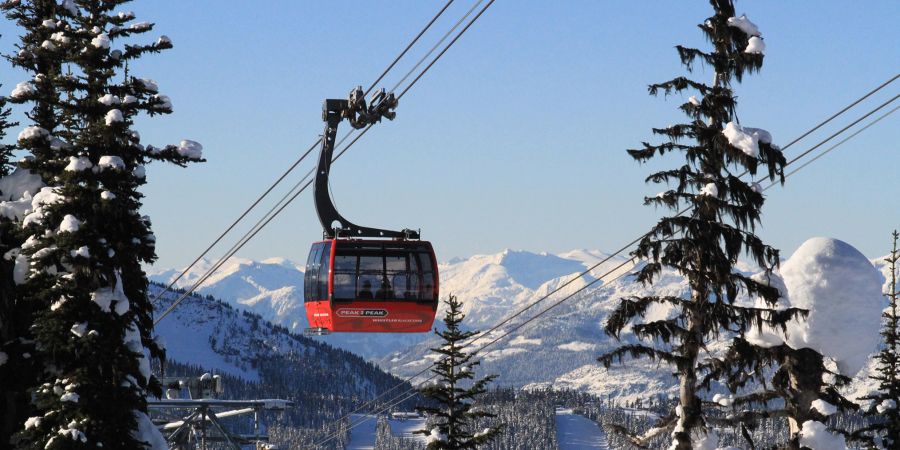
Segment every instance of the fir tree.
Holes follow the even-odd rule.
[[[150,358],[163,358],[164,352],[152,337],[152,306],[147,295],[148,281],[140,266],[155,260],[155,241],[148,218],[139,214],[145,175],[144,165],[155,160],[183,165],[201,159],[199,144],[189,141],[161,148],[141,145],[139,133],[130,128],[138,114],[170,114],[171,103],[152,80],[136,78],[127,71],[128,64],[144,55],[171,48],[171,42],[164,36],[151,44],[124,44],[120,50],[114,46],[129,37],[152,31],[153,24],[135,21],[133,12],[113,12],[124,0],[63,0],[48,19],[36,6],[44,2],[7,2],[7,12],[17,15],[26,32],[39,33],[38,26],[53,32],[39,44],[50,66],[65,69],[50,73],[35,65],[34,90],[45,84],[57,97],[47,111],[40,111],[56,129],[40,125],[36,113],[30,116],[36,123],[20,135],[19,143],[35,156],[27,166],[49,184],[34,198],[32,211],[22,221],[27,237],[18,265],[26,268],[19,291],[42,308],[35,313],[33,331],[37,353],[44,375],[31,389],[36,414],[27,420],[17,438],[18,448],[141,448],[146,440],[136,431],[147,423],[146,395],[159,393],[158,383],[150,373]],[[21,65],[38,58],[31,53],[19,51]]]
[[[486,392],[486,385],[497,376],[490,376],[474,381],[474,368],[479,365],[479,361],[472,361],[473,355],[463,350],[464,341],[478,334],[474,331],[463,331],[460,326],[465,316],[461,310],[461,303],[452,295],[445,301],[447,308],[444,319],[446,330],[434,332],[443,339],[443,346],[430,349],[440,357],[431,370],[437,377],[434,382],[421,388],[419,392],[426,398],[436,402],[439,406],[419,407],[418,410],[425,413],[434,421],[432,430],[423,430],[418,433],[428,436],[427,450],[446,450],[475,449],[478,445],[489,442],[500,432],[499,427],[488,427],[481,431],[472,430],[475,421],[480,418],[494,417],[494,415],[476,408],[474,403],[477,398]]]
[[[886,259],[890,272],[889,291],[885,294],[889,301],[889,307],[883,314],[884,321],[881,333],[885,347],[877,354],[878,365],[876,374],[869,377],[878,382],[878,391],[872,395],[862,398],[871,402],[871,407],[865,413],[875,423],[856,432],[855,437],[867,442],[871,446],[876,448],[895,449],[900,448],[900,306],[898,302],[897,277],[897,263],[900,259],[900,251],[897,246],[900,235],[896,230],[892,233],[893,241],[892,251]]]
[[[597,358],[607,367],[628,358],[648,358],[672,365],[679,380],[679,402],[675,412],[644,436],[632,436],[632,442],[641,445],[663,432],[673,432],[673,449],[686,450],[707,434],[710,419],[704,414],[700,394],[713,381],[705,376],[717,365],[704,351],[711,341],[724,339],[723,334],[739,334],[761,325],[781,326],[800,312],[794,309],[778,313],[769,307],[755,308],[736,305],[740,294],[762,297],[770,307],[775,305],[780,294],[777,289],[743,275],[733,268],[743,254],[769,272],[778,265],[778,251],[764,243],[755,233],[764,199],[758,184],[740,179],[746,172],[755,178],[760,170],[769,180],[783,179],[784,156],[766,131],[739,125],[735,111],[737,103],[731,87],[732,80],[740,81],[745,74],[758,71],[763,64],[762,41],[759,31],[746,17],[736,17],[732,0],[710,0],[715,14],[698,26],[713,47],[709,52],[677,45],[682,63],[690,73],[698,61],[714,70],[714,79],[711,85],[681,77],[649,86],[650,95],[692,92],[697,93],[679,107],[690,121],[652,131],[668,141],[655,145],[645,142],[642,149],[628,150],[632,157],[642,163],[670,152],[683,154],[685,165],[651,174],[646,181],[669,185],[669,190],[644,200],[647,205],[660,206],[676,211],[686,208],[689,214],[662,218],[640,242],[632,255],[647,262],[635,273],[636,281],[650,285],[666,266],[685,276],[690,289],[690,297],[656,296],[623,299],[605,324],[605,331],[618,339],[628,325],[640,342],[622,346]],[[674,318],[648,322],[641,320],[652,304],[673,308]],[[732,355],[740,360],[757,358],[753,347]],[[731,365],[739,362],[730,360],[717,362]]]
[[[0,258],[0,408],[4,413],[0,419],[0,442],[8,442],[10,437],[17,428],[27,409],[27,398],[24,394],[21,376],[29,372],[27,359],[23,359],[19,338],[27,335],[27,330],[22,329],[22,318],[17,306],[16,290],[13,281],[13,264],[8,257]],[[0,217],[0,256],[9,254],[21,244],[19,228],[12,218],[3,213]],[[11,160],[14,145],[0,144],[0,178],[8,176],[12,169]],[[6,136],[8,129],[17,124],[9,121],[11,111],[7,106],[7,98],[0,96],[0,141]],[[14,200],[10,192],[4,192],[0,189],[1,204],[8,200]]]
[[[31,203],[25,199],[19,199],[19,192],[3,192],[4,213],[8,215],[1,225],[2,247],[0,266],[0,284],[3,294],[0,316],[0,345],[8,361],[0,367],[0,394],[3,412],[0,422],[0,442],[9,443],[11,434],[20,429],[31,413],[28,389],[44,375],[36,350],[31,328],[35,312],[47,306],[38,300],[24,295],[15,285],[12,275],[15,265],[21,265],[22,257],[18,255],[25,234],[21,228],[21,216]],[[19,134],[18,148],[35,155],[49,155],[51,140],[33,138],[52,133],[58,125],[59,89],[61,59],[55,49],[52,39],[56,22],[57,3],[53,0],[36,0],[25,2],[9,0],[0,4],[0,10],[22,30],[16,54],[6,57],[14,67],[24,70],[31,78],[17,84],[8,97],[9,102],[18,104],[31,103],[34,107],[25,114],[32,124]],[[2,175],[8,175],[12,167],[8,166],[11,148],[5,146],[0,152],[3,163]],[[24,172],[17,172],[20,177],[36,178]],[[29,161],[24,161],[19,167],[27,167]],[[34,184],[38,189],[41,184],[38,179]],[[7,119],[9,115],[3,114],[4,126]]]

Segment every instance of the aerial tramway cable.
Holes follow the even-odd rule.
[[[224,231],[193,261],[174,279],[150,301],[154,304],[162,295],[171,290],[178,281],[182,278],[229,233],[276,187],[321,143],[321,136],[283,173]],[[447,9],[455,0],[448,0],[445,4],[417,34],[395,58],[365,92],[365,96],[384,78],[419,40],[422,36]],[[342,138],[341,143],[356,131],[354,130],[349,132]]]
[[[305,184],[295,194],[288,193],[285,197],[290,196],[285,204],[279,207],[278,204],[268,212],[272,214],[267,218],[265,216],[257,222],[258,227],[247,232],[220,260],[188,289],[183,293],[158,317],[154,320],[154,325],[160,323],[162,319],[172,312],[174,308],[195,290],[231,257],[251,239],[301,193],[312,183],[312,179]],[[495,0],[491,0],[484,8],[482,8],[479,12],[454,38],[418,75],[411,83],[404,88],[398,99],[407,93],[412,86],[439,60],[484,12]],[[246,212],[202,254],[171,283],[166,289],[155,296],[154,301],[163,295],[166,291],[170,290],[176,281],[184,276],[190,269],[194,265],[228,232],[246,215]],[[361,132],[334,157],[333,161],[336,161],[367,132],[368,132],[372,125],[370,125]],[[422,35],[447,8],[453,0],[450,0],[414,39],[416,42]],[[393,67],[396,63],[409,49],[412,45],[411,44],[391,63],[390,67]],[[341,141],[346,139],[354,132],[350,131]],[[264,196],[268,194],[274,186],[274,185],[265,192]],[[300,158],[291,169],[292,170],[303,158]],[[259,202],[260,198],[250,209],[252,209]],[[318,139],[313,148],[321,142]],[[280,182],[287,173],[277,180]],[[442,42],[447,38],[445,37],[438,42]],[[308,150],[303,157],[309,154]],[[313,170],[307,176],[311,175]],[[464,17],[468,17],[469,13]]]
[[[477,337],[462,347],[470,345],[488,335],[569,285],[630,248],[648,234],[644,234],[630,242],[618,250],[545,295],[505,319],[487,331],[480,333],[481,338]],[[594,280],[529,318],[474,351],[475,354],[496,343],[563,303],[567,301],[604,278],[622,269],[635,259],[631,258],[624,261]],[[890,104],[900,97],[899,93],[863,115],[787,162],[785,167],[790,166],[833,139]],[[856,100],[784,146],[782,150],[786,150],[803,139],[899,78],[899,73]],[[895,107],[803,164],[785,175],[786,178],[795,174],[826,154],[832,151],[893,113],[900,107]],[[434,363],[407,378],[379,396],[365,403],[339,420],[343,420],[375,403],[384,396],[430,370]],[[399,397],[405,396],[410,388],[387,402],[393,406],[402,402],[394,402]],[[608,284],[619,279],[627,273],[627,270],[604,283]],[[316,444],[317,447],[337,436],[333,436]],[[763,190],[767,190],[777,184],[772,182]],[[435,377],[431,375],[418,385]],[[684,214],[689,208],[680,211],[678,215]],[[383,408],[375,414],[387,410]],[[359,424],[351,424],[350,429]],[[741,176],[746,175],[746,170]]]
[[[558,306],[574,297],[611,274],[621,270],[630,263],[636,264],[635,257],[624,261],[579,289],[557,301],[538,313],[515,326],[472,352],[471,355],[475,356],[488,347],[493,345],[517,331]],[[887,112],[824,151],[820,154],[785,175],[785,179],[792,176],[816,160],[850,140],[867,129],[898,110],[900,105]],[[415,387],[402,392],[387,402],[387,405],[371,414],[377,415],[382,413],[414,396],[416,392]],[[388,391],[386,393],[406,383],[430,370],[434,363],[408,378]],[[557,289],[538,300],[530,304],[524,309],[515,314],[514,317],[537,304],[559,290]],[[603,284],[608,284],[614,282],[628,273],[626,269]],[[317,448],[338,436],[334,434],[314,445]],[[435,374],[415,384],[420,386],[435,378]],[[808,151],[795,158],[785,166],[785,168],[810,152]],[[835,134],[817,144],[814,149],[820,146],[837,135]],[[358,413],[362,408],[358,408],[349,414],[344,416],[341,420],[347,418],[352,414]],[[853,123],[857,123],[868,116],[882,107],[879,107]],[[772,181],[763,191],[767,190],[779,184]],[[348,429],[352,429],[364,421],[351,423]],[[637,239],[624,248],[626,249],[641,239]],[[470,344],[484,338],[475,338]],[[580,275],[566,283],[579,279]],[[488,332],[481,335],[488,335]],[[841,131],[846,131],[846,127]],[[407,395],[410,391],[412,394]]]

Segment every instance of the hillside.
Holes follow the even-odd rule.
[[[602,323],[621,297],[647,294],[650,290],[634,283],[628,276],[604,286],[598,284],[568,301],[507,339],[490,348],[484,355],[484,373],[500,373],[499,384],[512,386],[568,388],[587,391],[603,396],[617,396],[627,400],[650,394],[672,393],[672,377],[652,363],[641,362],[613,368],[608,372],[596,363],[595,357],[616,344],[602,332]],[[453,293],[463,300],[467,326],[484,331],[606,257],[602,251],[579,250],[558,254],[505,250],[493,255],[478,255],[441,264],[442,295]],[[235,307],[256,312],[296,331],[306,326],[302,303],[302,265],[283,259],[256,261],[235,259],[200,289],[201,293],[217,293]],[[317,339],[360,355],[401,376],[408,376],[421,370],[429,360],[428,350],[435,342],[430,334],[388,335],[335,334]],[[563,292],[554,295],[511,325],[541,310],[556,300],[593,280],[624,259],[617,257],[570,284]],[[681,296],[688,292],[684,279],[666,270],[652,288],[655,294]],[[154,280],[166,280],[174,273],[170,271],[154,275]],[[742,264],[741,269],[747,273],[755,272],[751,266]],[[649,315],[665,315],[666,311],[652,310]],[[857,383],[853,389],[866,390],[864,383]],[[872,261],[881,268],[881,258]],[[485,342],[497,335],[485,336]]]

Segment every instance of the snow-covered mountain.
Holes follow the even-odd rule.
[[[505,250],[494,255],[479,255],[440,264],[442,296],[453,294],[465,301],[464,311],[469,315],[468,325],[475,328],[486,328],[496,323],[512,311],[554,288],[569,277],[604,259],[606,255],[597,251],[579,250],[558,255]],[[232,257],[212,276],[203,283],[196,292],[202,295],[210,295],[228,302],[237,308],[257,313],[267,320],[299,333],[308,327],[303,305],[303,265],[283,258],[275,258],[259,261]],[[382,335],[343,333],[320,338],[325,342],[368,358],[377,359],[424,341],[430,334],[402,334]],[[205,260],[200,262],[175,284],[177,288],[191,287],[214,263]],[[150,271],[151,281],[169,284],[181,271],[173,269]],[[622,258],[614,258],[608,263],[598,267],[594,275],[602,274],[606,268],[620,262]],[[574,289],[594,278],[587,276],[569,286]]]
[[[247,386],[256,386],[252,392],[256,395],[285,398],[312,405],[328,401],[338,410],[361,398],[371,398],[395,386],[400,380],[384,372],[357,355],[293,333],[283,327],[268,322],[258,315],[240,310],[209,296],[204,297],[192,295],[185,299],[154,328],[155,335],[166,346],[167,362],[189,367],[186,372],[195,376],[208,371],[241,379],[241,382],[226,388],[226,396],[247,395]],[[156,301],[154,308],[158,312],[168,309],[177,297],[178,293],[168,293]],[[151,285],[150,295],[155,295],[163,288],[158,285]],[[308,410],[305,405],[298,410]]]
[[[590,391],[597,394],[631,398],[673,392],[673,378],[651,362],[638,362],[605,370],[596,361],[596,356],[618,345],[602,331],[602,323],[621,297],[648,295],[652,290],[634,283],[627,275],[603,287],[599,282],[491,347],[483,355],[483,373],[500,373],[499,384],[535,387],[548,385]],[[481,338],[481,343],[487,343],[502,332],[539,312],[625,261],[623,257],[612,258],[586,275],[578,277],[585,269],[605,259],[607,255],[599,251],[579,250],[558,254],[505,250],[499,253],[452,260],[440,265],[442,297],[452,293],[464,301],[465,324],[473,329],[486,330],[565,283],[571,284],[540,303],[504,328]],[[257,261],[233,259],[198,291],[222,298],[238,308],[250,310],[298,332],[307,326],[302,303],[302,265],[283,259]],[[340,333],[318,339],[378,362],[382,367],[402,376],[411,375],[426,367],[432,357],[427,350],[436,343],[431,333],[383,335]],[[652,287],[654,295],[682,296],[689,292],[686,283],[676,273],[664,272]],[[190,285],[206,268],[194,269],[178,286]],[[167,282],[176,272],[167,270],[152,277],[156,281]],[[666,310],[650,310],[649,317],[667,315]],[[756,271],[749,265],[739,268],[750,274]],[[880,258],[872,261],[878,265],[882,262]]]

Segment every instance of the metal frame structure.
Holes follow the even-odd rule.
[[[243,446],[252,445],[260,449],[259,444],[268,442],[267,430],[260,413],[264,411],[282,411],[294,405],[291,401],[277,399],[251,400],[188,399],[163,400],[149,401],[148,406],[151,410],[166,411],[170,417],[182,417],[177,420],[154,420],[166,438],[171,450],[208,450],[222,448],[233,450],[241,450]],[[253,434],[240,434],[229,431],[220,419],[253,413]]]
[[[359,226],[344,218],[337,210],[329,194],[329,177],[338,125],[346,118],[353,128],[360,129],[380,122],[383,117],[393,121],[398,100],[393,93],[387,93],[382,89],[373,94],[371,102],[367,104],[361,86],[350,92],[349,99],[326,99],[323,106],[323,120],[326,122],[314,186],[314,199],[317,213],[323,228],[323,235],[328,240],[336,237],[367,238],[419,239],[419,232],[409,229],[397,231]]]

